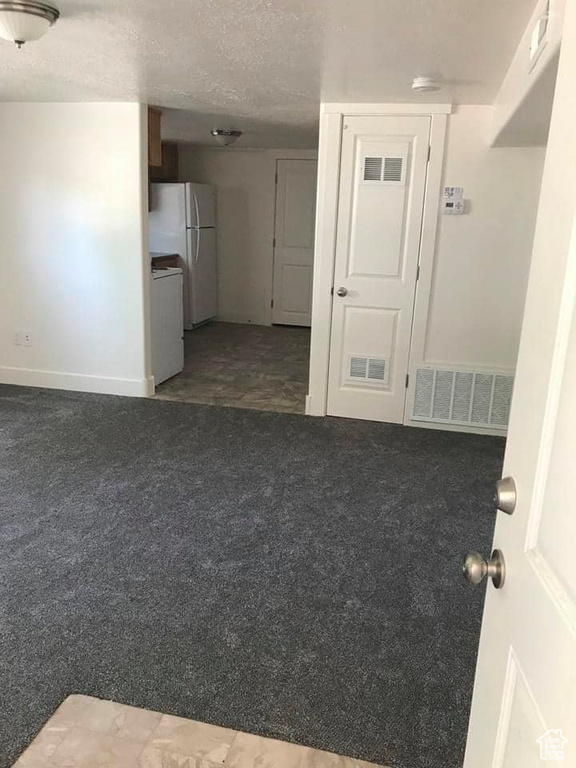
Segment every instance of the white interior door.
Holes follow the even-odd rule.
[[[517,506],[511,517],[499,512],[494,544],[504,555],[507,571],[506,580],[501,590],[489,585],[484,615],[465,764],[465,768],[534,768],[550,763],[576,767],[576,571],[574,567],[576,536],[576,180],[576,135],[573,126],[576,104],[573,74],[576,69],[576,2],[570,0],[566,24],[539,210],[505,462],[504,473],[513,477],[517,487]]]
[[[336,249],[328,393],[328,413],[332,415],[401,423],[403,419],[408,363],[429,148],[430,118],[425,116],[405,116],[344,117]]]
[[[317,175],[317,162],[313,160],[278,160],[277,167],[273,295],[272,320],[273,324],[283,324],[311,326],[312,283]]]

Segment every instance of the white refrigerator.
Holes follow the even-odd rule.
[[[149,224],[149,250],[155,252],[176,253],[180,256],[181,264],[184,274],[184,328],[188,330],[214,317],[217,312],[217,272],[216,239],[215,189],[212,185],[188,183],[155,183],[151,185]]]

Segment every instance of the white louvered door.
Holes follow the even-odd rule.
[[[344,117],[335,267],[328,395],[328,413],[332,415],[398,423],[403,422],[409,353],[428,157],[430,118],[426,116]]]

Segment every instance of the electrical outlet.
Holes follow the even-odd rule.
[[[13,344],[20,346],[32,346],[32,333],[27,331],[15,331],[13,337]]]

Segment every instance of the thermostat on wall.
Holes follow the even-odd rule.
[[[463,187],[445,187],[443,197],[442,210],[444,214],[455,215],[460,215],[464,213],[465,207],[463,197]]]

